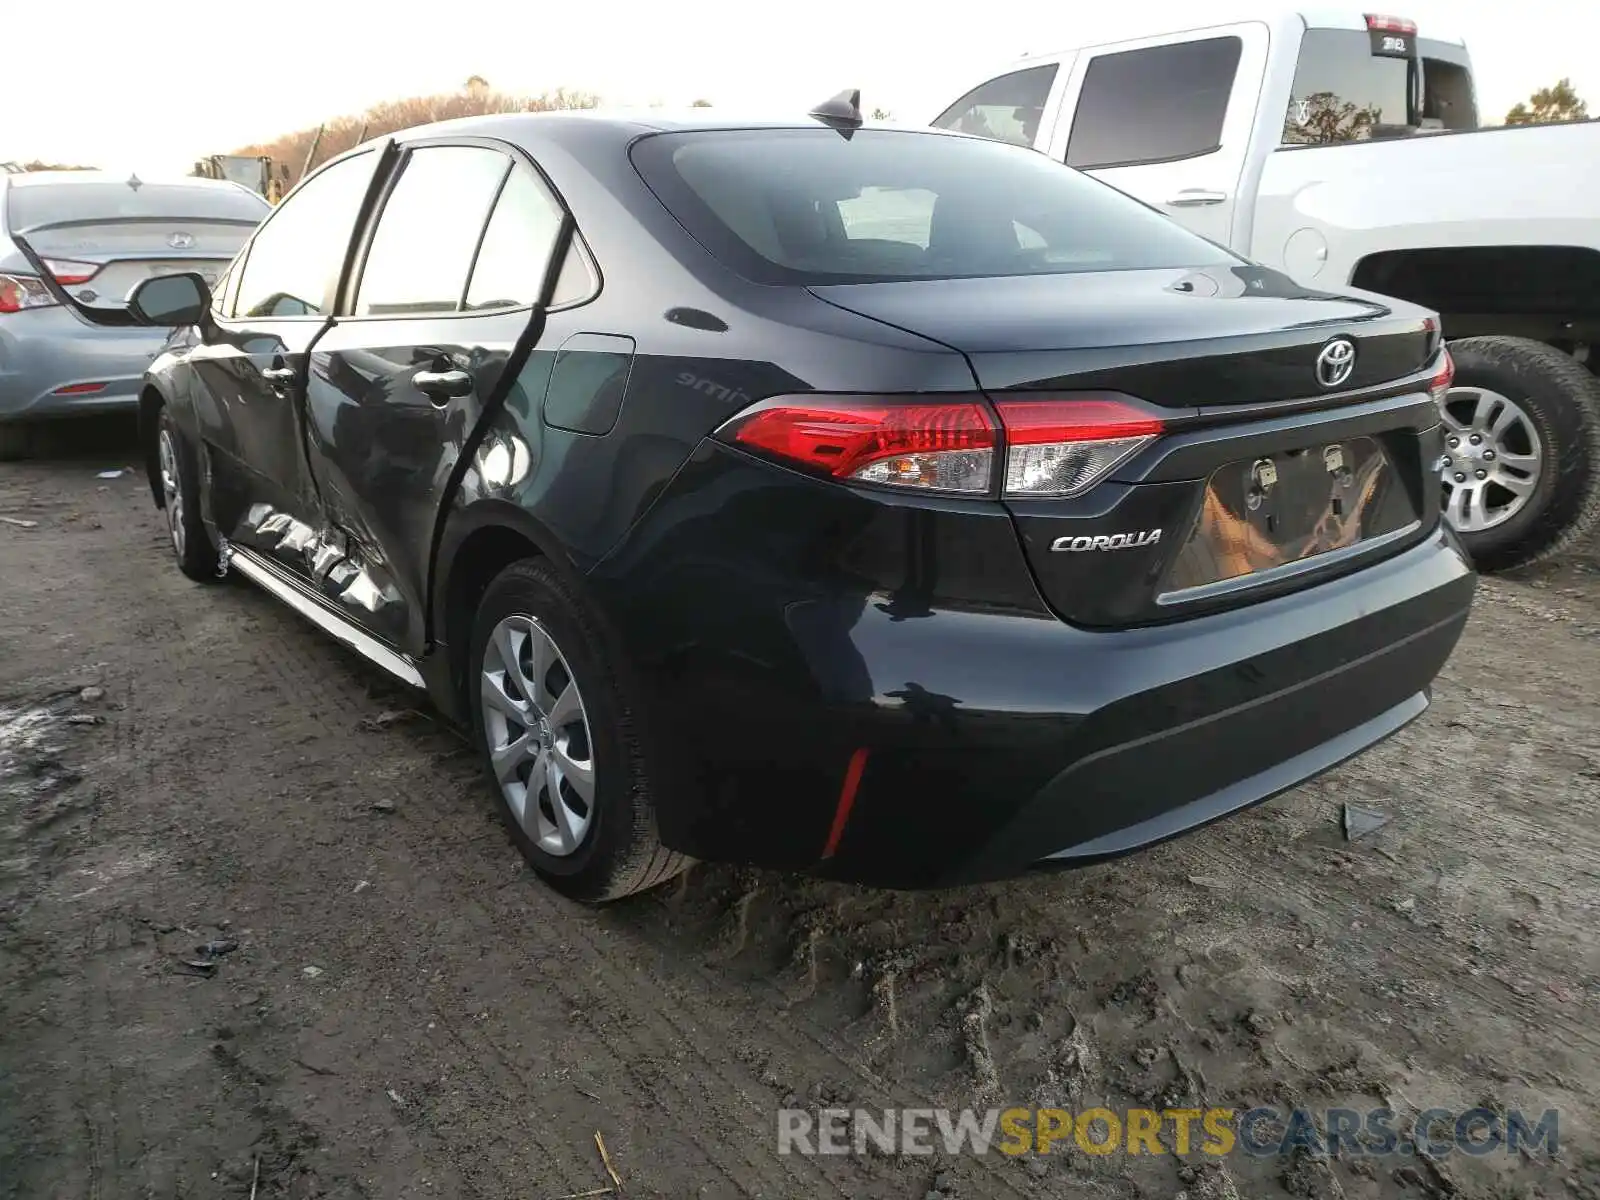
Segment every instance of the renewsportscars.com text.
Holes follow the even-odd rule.
[[[1559,1151],[1559,1115],[1551,1108],[1533,1117],[1516,1110],[1429,1108],[1409,1119],[1388,1108],[1365,1109],[1189,1108],[1111,1110],[1100,1106],[1082,1109],[1012,1107],[1003,1109],[780,1109],[777,1126],[779,1153],[808,1155],[891,1154],[1044,1154],[1073,1147],[1087,1154],[1282,1156],[1301,1149],[1317,1155],[1372,1156],[1424,1154],[1438,1159],[1455,1152],[1478,1156],[1500,1153],[1556,1155]]]

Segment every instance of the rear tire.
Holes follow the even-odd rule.
[[[156,473],[162,494],[161,508],[166,521],[169,542],[180,570],[193,581],[210,583],[219,579],[219,555],[200,516],[200,491],[198,467],[193,449],[167,410],[163,408],[158,419],[156,443]]]
[[[487,588],[475,617],[467,675],[474,732],[502,817],[514,842],[540,877],[564,895],[590,904],[609,901],[656,886],[682,872],[693,860],[663,846],[657,833],[651,756],[631,698],[632,688],[604,631],[563,578],[544,561],[532,557],[509,565]]]
[[[1460,415],[1480,397],[1498,395],[1521,411],[1537,438],[1537,476],[1531,492],[1511,514],[1483,529],[1462,528],[1455,513],[1447,513],[1479,571],[1492,572],[1528,565],[1563,552],[1592,533],[1600,519],[1600,381],[1569,355],[1532,339],[1486,335],[1448,343],[1457,370],[1447,406]],[[1476,462],[1456,463],[1470,479]],[[1446,437],[1465,434],[1446,423]]]
[[[34,456],[37,448],[36,429],[32,423],[19,421],[0,422],[0,462],[10,462],[26,460]]]

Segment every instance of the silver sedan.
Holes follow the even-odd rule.
[[[33,424],[39,419],[136,407],[143,371],[165,342],[166,331],[135,325],[124,304],[131,287],[152,276],[193,270],[214,283],[270,208],[264,198],[235,183],[194,178],[150,181],[96,172],[0,173],[0,459],[23,456],[30,448]]]

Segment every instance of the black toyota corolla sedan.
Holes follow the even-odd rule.
[[[151,485],[181,569],[196,581],[243,575],[403,681],[473,733],[512,837],[540,875],[568,895],[597,902],[658,884],[694,859],[739,861],[897,887],[952,885],[1113,856],[1175,835],[1277,794],[1362,751],[1417,717],[1467,618],[1475,580],[1437,508],[1438,408],[1452,368],[1430,313],[1369,294],[1315,292],[1194,236],[1126,196],[1029,150],[941,132],[870,127],[839,104],[787,123],[548,114],[469,118],[367,143],[315,171],[276,209],[212,290],[195,275],[149,279],[132,296],[140,320],[179,328],[148,374],[141,404]]]

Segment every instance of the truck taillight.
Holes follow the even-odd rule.
[[[1162,432],[1164,421],[1123,401],[1104,397],[1014,398],[996,401],[999,429],[982,398],[799,396],[767,400],[736,416],[716,432],[719,439],[796,468],[838,479],[935,492],[993,493],[996,451],[1004,438],[1005,452],[1000,491],[1011,497],[1065,498],[1085,493]]]
[[[1163,432],[1163,420],[1113,397],[1002,399],[996,405],[1006,435],[1007,449],[1003,494],[1018,497],[1072,497],[1087,491]]]
[[[57,283],[67,287],[89,282],[98,272],[101,265],[71,260],[45,259],[43,265]]]
[[[34,276],[14,274],[0,274],[0,314],[16,313],[26,309],[41,308],[56,305],[56,301],[43,281]]]
[[[1417,26],[1414,21],[1394,16],[1368,13],[1365,18],[1368,31],[1390,32],[1414,37],[1417,33]]]
[[[1429,392],[1435,402],[1442,405],[1453,382],[1455,370],[1453,360],[1448,350],[1442,348],[1440,352],[1440,362],[1438,370],[1429,383]]]

